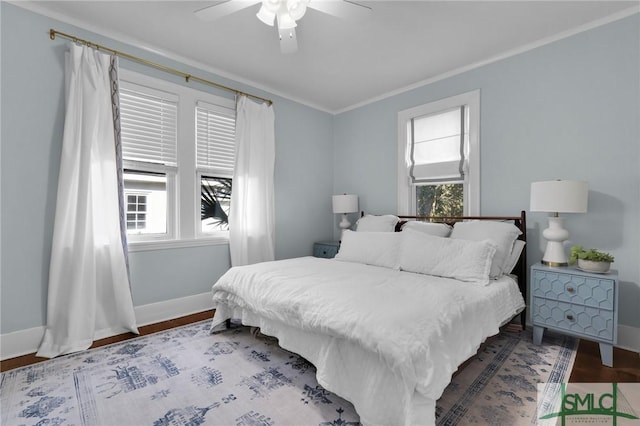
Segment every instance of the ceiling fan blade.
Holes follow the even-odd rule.
[[[348,0],[311,0],[307,6],[321,12],[347,20],[357,20],[365,18],[370,15],[372,8],[364,3]]]
[[[293,53],[297,51],[297,42],[295,28],[289,29],[279,29],[280,46],[282,54],[288,54]]]
[[[231,14],[255,4],[260,3],[260,0],[229,0],[195,11],[195,15],[199,18],[206,21],[213,21]]]

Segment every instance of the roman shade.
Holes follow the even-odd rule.
[[[449,181],[460,181],[464,179],[465,154],[465,139],[468,135],[465,105],[453,109],[428,115],[412,118],[409,123],[410,151],[409,175],[412,183],[423,183]]]

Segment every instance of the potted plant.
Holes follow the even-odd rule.
[[[570,251],[569,263],[573,265],[577,262],[577,266],[578,268],[589,272],[604,273],[608,272],[610,268],[610,264],[614,262],[614,257],[608,253],[602,252],[592,248],[586,251],[581,245],[573,245]]]

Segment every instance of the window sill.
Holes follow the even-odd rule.
[[[210,237],[194,239],[172,240],[140,241],[129,241],[128,248],[129,253],[136,252],[160,250],[186,248],[219,245],[228,245],[228,237]]]

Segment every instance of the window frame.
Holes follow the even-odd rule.
[[[233,171],[220,169],[215,167],[201,166],[197,164],[197,151],[195,160],[196,182],[196,198],[201,199],[201,184],[203,176],[210,176],[216,178],[224,178],[233,180]],[[235,117],[235,103],[232,108],[228,105],[213,104],[203,99],[199,99],[194,106],[194,112],[196,115],[196,125],[194,128],[197,133],[197,108],[207,109],[211,111],[215,110],[221,114],[228,112],[232,109]],[[202,230],[201,220],[197,220],[196,234],[198,238],[209,238],[217,236],[229,239],[229,230],[222,230],[210,232],[206,232]],[[199,219],[201,217],[199,208],[196,213]],[[197,145],[197,134],[194,141]]]
[[[123,170],[135,173],[153,173],[164,174],[166,181],[166,200],[167,204],[166,215],[166,233],[160,234],[149,233],[137,234],[131,234],[127,233],[127,239],[130,247],[136,244],[145,242],[150,243],[169,241],[175,240],[176,230],[176,205],[177,199],[176,195],[177,167],[127,160],[123,160]],[[127,192],[126,189],[124,192],[126,197]]]
[[[176,205],[178,158],[178,145],[180,124],[176,115],[176,164],[164,164],[136,159],[125,159],[126,152],[123,146],[123,172],[129,171],[133,173],[146,173],[163,175],[166,180],[166,233],[127,233],[128,243],[149,242],[157,242],[173,240],[176,238]],[[141,74],[119,69],[119,88],[137,92],[142,92],[149,96],[166,99],[176,104],[176,114],[179,112],[180,96],[171,85],[163,85],[161,80],[156,81],[152,78]]]
[[[161,91],[177,95],[178,99],[177,138],[177,167],[157,165],[128,160],[123,161],[124,169],[166,173],[167,181],[167,234],[128,235],[129,252],[223,244],[228,244],[228,231],[222,231],[206,233],[201,233],[200,208],[200,179],[201,172],[196,165],[196,107],[199,101],[232,109],[235,113],[235,100],[218,95],[184,86],[126,69],[120,68],[119,73],[120,86],[130,84],[148,88],[152,91]]]
[[[463,210],[465,215],[478,215],[480,211],[480,138],[479,129],[480,107],[480,91],[476,90],[441,99],[397,112],[398,129],[397,150],[397,209],[399,215],[416,215],[416,186],[425,184],[414,184],[409,174],[409,159],[408,155],[410,147],[407,128],[411,119],[427,115],[437,114],[464,105],[468,107],[469,121],[469,135],[465,151],[469,153],[466,162],[466,171],[463,182]],[[430,184],[456,183],[461,181],[449,180],[443,180]]]

